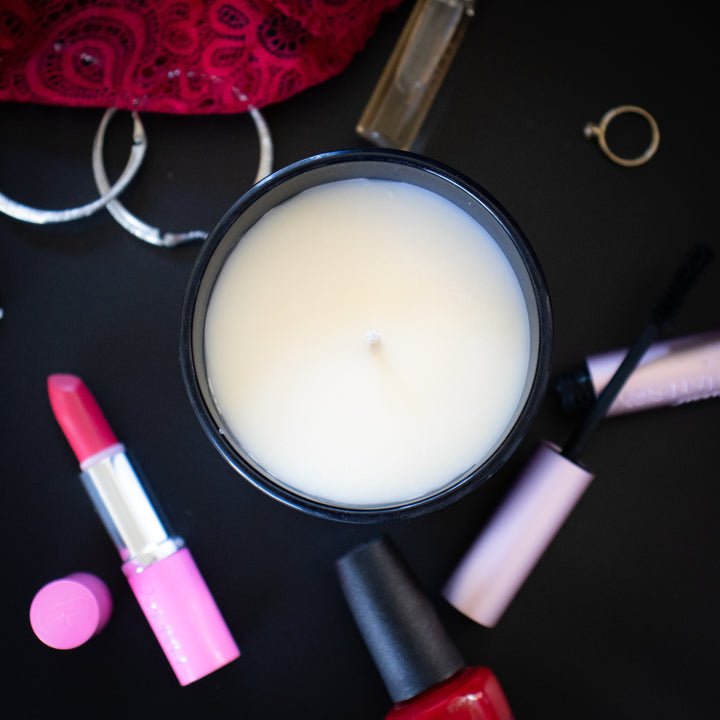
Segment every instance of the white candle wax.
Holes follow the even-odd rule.
[[[348,508],[388,507],[418,499],[452,484],[455,479],[488,458],[507,433],[521,401],[530,365],[530,334],[528,313],[520,285],[507,259],[487,231],[459,207],[429,191],[404,182],[354,179],[325,184],[306,190],[270,211],[249,229],[227,259],[214,285],[207,312],[204,337],[207,372],[213,398],[241,450],[279,482],[307,497]]]

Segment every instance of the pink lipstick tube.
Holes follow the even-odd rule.
[[[80,463],[82,482],[123,561],[122,568],[132,590],[181,685],[188,685],[239,657],[239,650],[212,596],[183,540],[170,534],[149,499],[125,452],[124,446],[119,443],[91,393],[80,379],[72,375],[53,375],[48,378],[48,391],[53,412]]]

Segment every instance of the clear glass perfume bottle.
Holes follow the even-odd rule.
[[[418,0],[387,64],[356,127],[356,132],[364,139],[378,146],[409,150],[425,118],[459,46],[469,21],[474,14],[475,0]]]

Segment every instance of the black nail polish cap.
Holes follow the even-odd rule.
[[[356,622],[394,703],[406,700],[444,681],[465,667],[465,662],[444,628],[434,608],[407,564],[393,543],[386,536],[357,547],[338,560],[336,566],[341,587]]]

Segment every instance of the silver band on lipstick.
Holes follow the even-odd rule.
[[[183,546],[182,540],[171,536],[153,506],[126,455],[123,446],[119,444],[109,449],[104,458],[84,464],[87,468],[81,473],[82,482],[95,508],[126,566],[132,566],[135,571],[139,571],[171,555]]]

